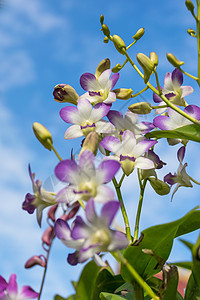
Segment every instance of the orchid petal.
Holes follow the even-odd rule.
[[[80,116],[83,121],[89,119],[91,115],[92,109],[93,109],[91,104],[89,100],[84,98],[81,98],[78,102],[77,106],[79,113]]]
[[[113,92],[109,92],[107,97],[106,100],[102,101],[106,104],[111,104],[116,101],[116,94]]]
[[[63,108],[60,111],[60,116],[62,119],[63,120],[67,123],[78,124],[80,125],[82,120],[81,119],[79,115],[78,109],[76,107],[68,106]]]
[[[143,140],[137,143],[136,145],[132,151],[132,155],[136,158],[140,156],[157,143],[157,141],[150,140],[144,139],[146,140]]]
[[[90,118],[95,122],[99,121],[100,120],[107,115],[111,107],[110,105],[107,105],[103,103],[99,103],[95,105],[91,113],[91,114]]]
[[[96,132],[99,133],[104,133],[111,134],[115,132],[116,130],[114,126],[114,125],[109,122],[105,120],[101,120],[97,122],[96,123]]]
[[[122,249],[126,248],[129,244],[128,240],[125,234],[119,231],[116,231],[112,230],[112,241],[108,248],[108,250],[112,252],[113,251]]]
[[[4,278],[0,275],[0,292],[4,291],[7,287],[8,285],[8,284]]]
[[[120,206],[120,203],[116,201],[110,201],[106,203],[105,203],[102,208],[101,211],[101,217],[105,222],[107,226],[110,226]]]
[[[185,155],[185,147],[183,146],[180,148],[179,149],[177,153],[177,157],[180,163],[182,163],[183,160]]]
[[[103,139],[100,143],[101,146],[110,151],[117,154],[119,151],[120,153],[120,147],[121,149],[122,145],[119,139],[115,137],[111,136],[107,137],[103,138]]]
[[[74,160],[64,160],[60,162],[59,162],[57,166],[55,168],[55,174],[58,179],[64,182],[68,182],[76,185],[77,184],[80,182],[80,168],[76,163]]]
[[[184,110],[184,112],[185,112],[189,115],[198,120],[200,120],[200,107],[199,107],[195,105],[191,105],[187,106]]]
[[[82,130],[81,130],[79,125],[73,125],[69,127],[66,131],[64,137],[66,139],[72,139],[83,136],[83,134]]]
[[[115,194],[113,190],[109,187],[103,184],[102,185],[98,185],[97,190],[97,194],[94,199],[96,203],[97,202],[100,203],[104,203],[112,201],[115,199]]]
[[[101,183],[106,183],[112,180],[112,179],[118,171],[120,167],[120,163],[114,160],[106,160],[102,162],[101,163],[97,169],[97,173],[96,177],[98,178],[100,184]]]
[[[172,84],[177,88],[179,88],[183,83],[183,76],[182,72],[178,69],[176,68],[172,73],[171,77],[172,79]]]
[[[89,227],[83,220],[80,216],[77,216],[73,223],[73,226],[71,232],[71,237],[75,240],[81,239],[85,239],[89,238],[91,233],[91,229]]]
[[[147,158],[143,157],[140,157],[136,158],[134,165],[135,168],[142,169],[154,169],[155,167],[154,162]]]
[[[99,90],[99,85],[96,78],[93,74],[89,73],[84,73],[80,78],[80,83],[82,88],[87,91],[94,91]]]
[[[91,223],[94,223],[96,221],[97,217],[96,210],[95,212],[94,200],[92,199],[88,201],[86,205],[85,210],[87,220]]]
[[[194,90],[193,89],[191,86],[183,86],[181,87],[180,88],[180,89],[182,97],[184,97],[191,94]]]
[[[101,87],[101,89],[106,89],[110,90],[111,88],[111,82],[109,82],[109,78],[111,74],[111,69],[109,69],[105,70],[100,76],[99,75],[98,82]]]
[[[17,283],[16,280],[16,274],[12,274],[9,279],[8,286],[7,285],[7,290],[8,294],[15,295],[17,295],[18,289]]]
[[[113,88],[116,84],[119,78],[120,74],[118,73],[116,73],[112,75],[110,79],[111,83],[111,91]]]
[[[29,286],[23,286],[19,294],[20,297],[23,297],[23,299],[30,299],[37,298],[39,295],[39,293],[37,293]]]

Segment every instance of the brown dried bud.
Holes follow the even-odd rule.
[[[116,98],[122,100],[126,100],[130,99],[133,92],[133,91],[130,87],[130,89],[123,88],[119,88],[112,91],[116,94]]]
[[[78,100],[79,96],[75,90],[74,88],[67,84],[59,84],[54,87],[53,96],[54,96],[54,100],[60,103],[64,103],[66,102],[71,103],[76,105]]]
[[[33,256],[27,260],[26,264],[25,262],[25,267],[26,269],[31,268],[37,265],[39,265],[43,267],[46,267],[46,259],[43,255],[37,256],[35,255]]]
[[[56,219],[55,217],[55,214],[58,207],[58,204],[54,204],[56,205],[51,206],[48,211],[48,218],[51,219],[54,223]]]
[[[42,239],[43,243],[49,246],[50,246],[52,239],[54,235],[54,232],[53,227],[49,226],[51,227],[48,227],[45,231],[42,236]]]

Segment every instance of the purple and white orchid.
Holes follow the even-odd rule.
[[[84,73],[80,78],[80,83],[83,89],[87,92],[80,97],[81,98],[86,98],[93,104],[103,102],[107,104],[111,104],[116,101],[116,95],[112,90],[119,78],[119,73],[117,73],[113,74],[110,79],[111,71],[112,73],[111,69],[107,69],[97,78],[96,76],[90,73]]]
[[[95,169],[95,156],[90,150],[86,150],[82,152],[79,158],[78,164],[73,160],[63,160],[56,166],[55,170],[55,174],[58,179],[69,184],[70,185],[63,189],[58,193],[56,198],[57,202],[63,202],[68,204],[68,205],[80,200],[87,201],[92,198],[98,202],[104,203],[115,199],[115,195],[113,191],[108,187],[104,184],[112,180],[112,179],[120,168],[120,163],[116,161],[110,160],[105,161],[101,162],[99,166]]]
[[[180,127],[188,125],[193,124],[190,120],[187,119],[183,116],[178,113],[174,110],[170,108],[168,108],[168,116],[164,115],[155,117],[153,123],[155,126],[163,130],[173,130]],[[184,110],[185,114],[186,113],[197,120],[200,120],[200,109],[198,106],[194,105],[188,105]],[[174,145],[180,142],[183,142],[183,140],[179,139],[168,139],[170,145]]]
[[[18,290],[18,286],[16,280],[16,274],[12,274],[9,279],[8,284],[6,281],[1,275],[0,278],[0,300],[16,300],[33,299],[38,297],[40,295],[34,291],[30,286],[23,286],[19,292]]]
[[[115,129],[113,125],[107,121],[101,119],[106,116],[110,109],[110,105],[107,105],[103,103],[96,104],[93,108],[88,99],[82,98],[78,101],[77,107],[68,106],[61,109],[60,114],[61,118],[67,123],[72,123],[73,125],[68,128],[65,133],[65,139],[71,139],[83,136],[85,136],[92,131],[96,131],[98,133],[112,133]]]
[[[177,155],[177,157],[180,163],[178,168],[177,173],[172,174],[171,172],[167,174],[164,178],[164,182],[166,182],[170,185],[172,186],[172,185],[176,184],[175,188],[172,195],[171,200],[178,189],[178,188],[182,186],[189,187],[193,187],[190,180],[192,179],[190,177],[186,172],[187,163],[186,162],[183,166],[182,162],[184,158],[185,154],[185,147],[183,146],[178,150]]]
[[[35,181],[35,173],[32,173],[31,169],[29,164],[29,174],[32,182],[32,186],[34,194],[34,195],[27,193],[25,197],[25,200],[22,205],[22,209],[26,210],[29,214],[33,214],[36,208],[37,219],[39,226],[41,226],[42,214],[43,209],[49,206],[56,204],[55,198],[52,194],[52,193],[46,190],[42,187],[42,183],[39,179]]]
[[[178,69],[176,68],[172,73],[168,72],[166,74],[164,80],[164,88],[161,87],[162,93],[166,96],[168,100],[174,104],[182,106],[186,106],[187,104],[185,101],[184,97],[192,93],[194,89],[190,86],[182,86],[183,82],[183,76],[182,72]],[[158,108],[156,111],[157,114],[163,113],[167,109],[165,108],[159,108],[159,106],[165,105],[165,102],[155,93],[153,93],[153,98],[154,102],[159,103]]]
[[[157,143],[157,141],[150,140],[144,139],[137,143],[135,135],[130,130],[125,130],[122,136],[122,140],[112,136],[106,137],[100,142],[101,146],[110,151],[116,154],[108,157],[119,161],[124,172],[128,176],[135,168],[144,169],[150,169],[155,168],[154,162],[149,159],[142,156],[145,152]]]
[[[101,210],[100,216],[97,215],[95,209],[94,204],[94,200],[92,199],[87,202],[85,210],[86,215],[87,223],[78,215],[72,224],[71,230],[67,222],[63,221],[62,219],[58,219],[55,224],[54,230],[56,235],[67,247],[77,249],[74,253],[68,255],[68,263],[72,265],[76,265],[78,263],[82,263],[89,259],[89,258],[93,258],[98,265],[105,266],[105,264],[98,255],[101,252],[113,251],[123,249],[127,247],[129,243],[125,234],[119,231],[113,230],[109,228],[119,208],[120,203],[116,201],[111,201],[108,203],[104,204]]]
[[[125,130],[129,130],[133,132],[136,138],[141,138],[143,133],[144,135],[156,127],[151,123],[149,122],[143,122],[137,123],[138,121],[138,114],[135,114],[128,110],[127,111],[125,114],[125,116],[123,116],[123,114],[119,112],[114,110],[110,110],[107,116],[107,117],[109,120],[115,127],[117,131],[117,137],[120,137],[123,133]]]

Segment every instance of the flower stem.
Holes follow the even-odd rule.
[[[132,242],[132,239],[131,235],[129,222],[128,218],[124,204],[120,188],[119,184],[118,184],[116,179],[115,176],[112,180],[115,187],[116,192],[118,197],[118,199],[121,205],[121,210],[123,217],[125,225],[126,233],[127,237],[130,242]]]
[[[194,182],[195,184],[200,185],[200,182],[197,181],[190,176],[189,175],[190,180]]]
[[[198,82],[199,78],[196,77],[183,70],[180,68],[179,68],[182,73],[195,80]]]
[[[139,225],[141,213],[143,201],[144,195],[144,191],[146,186],[147,180],[148,179],[144,179],[143,185],[141,182],[139,174],[139,170],[138,172],[138,177],[140,185],[140,196],[138,205],[136,218],[135,225],[134,236],[134,240],[132,241],[136,241],[138,238],[139,229]]]
[[[148,82],[147,81],[147,86],[161,98],[167,105],[168,106],[184,117],[192,122],[197,125],[200,126],[200,122],[183,111],[178,107],[169,101],[163,94],[161,95],[157,89],[151,84]],[[130,63],[133,67],[144,80],[144,75],[142,73],[134,63],[130,57],[129,56],[127,52],[124,52],[125,55]],[[199,49],[199,63],[200,61],[200,48]],[[200,71],[200,63],[199,65],[199,73]],[[200,45],[198,46],[200,47]]]
[[[160,96],[162,93],[162,92],[159,82],[158,75],[156,70],[154,70],[154,73],[156,78],[157,88],[159,92]]]
[[[134,279],[140,286],[143,290],[145,290],[150,297],[155,300],[159,300],[159,296],[158,298],[156,294],[155,294],[151,288],[143,279],[137,272],[129,262],[124,257],[121,253],[122,252],[117,252],[118,257],[121,262],[128,270]],[[136,298],[136,300],[138,300],[142,299],[141,296],[141,290],[140,292],[140,297]]]
[[[196,0],[197,6],[197,11],[196,26],[197,43],[198,59],[198,80],[197,82],[200,87],[200,4],[199,0]]]
[[[147,85],[146,87],[137,93],[132,95],[131,94],[131,98],[134,98],[139,95],[146,91],[149,87]]]
[[[40,300],[43,289],[46,276],[47,268],[48,264],[49,256],[53,241],[55,237],[56,236],[52,237],[51,242],[47,251],[46,262],[46,266],[45,266],[43,275],[40,289],[39,293],[38,300]]]
[[[51,147],[54,152],[59,160],[62,161],[62,159],[58,153],[52,143]]]

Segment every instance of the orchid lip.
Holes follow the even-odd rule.
[[[120,155],[120,161],[124,161],[124,160],[128,159],[134,162],[135,162],[136,158],[135,157],[131,157],[127,155]]]
[[[94,122],[92,125],[88,124],[84,126],[80,126],[81,128],[82,129],[89,128],[87,127],[91,128],[95,128],[96,126]]]
[[[97,92],[89,91],[89,96],[100,96],[101,97],[102,96],[100,92]]]

